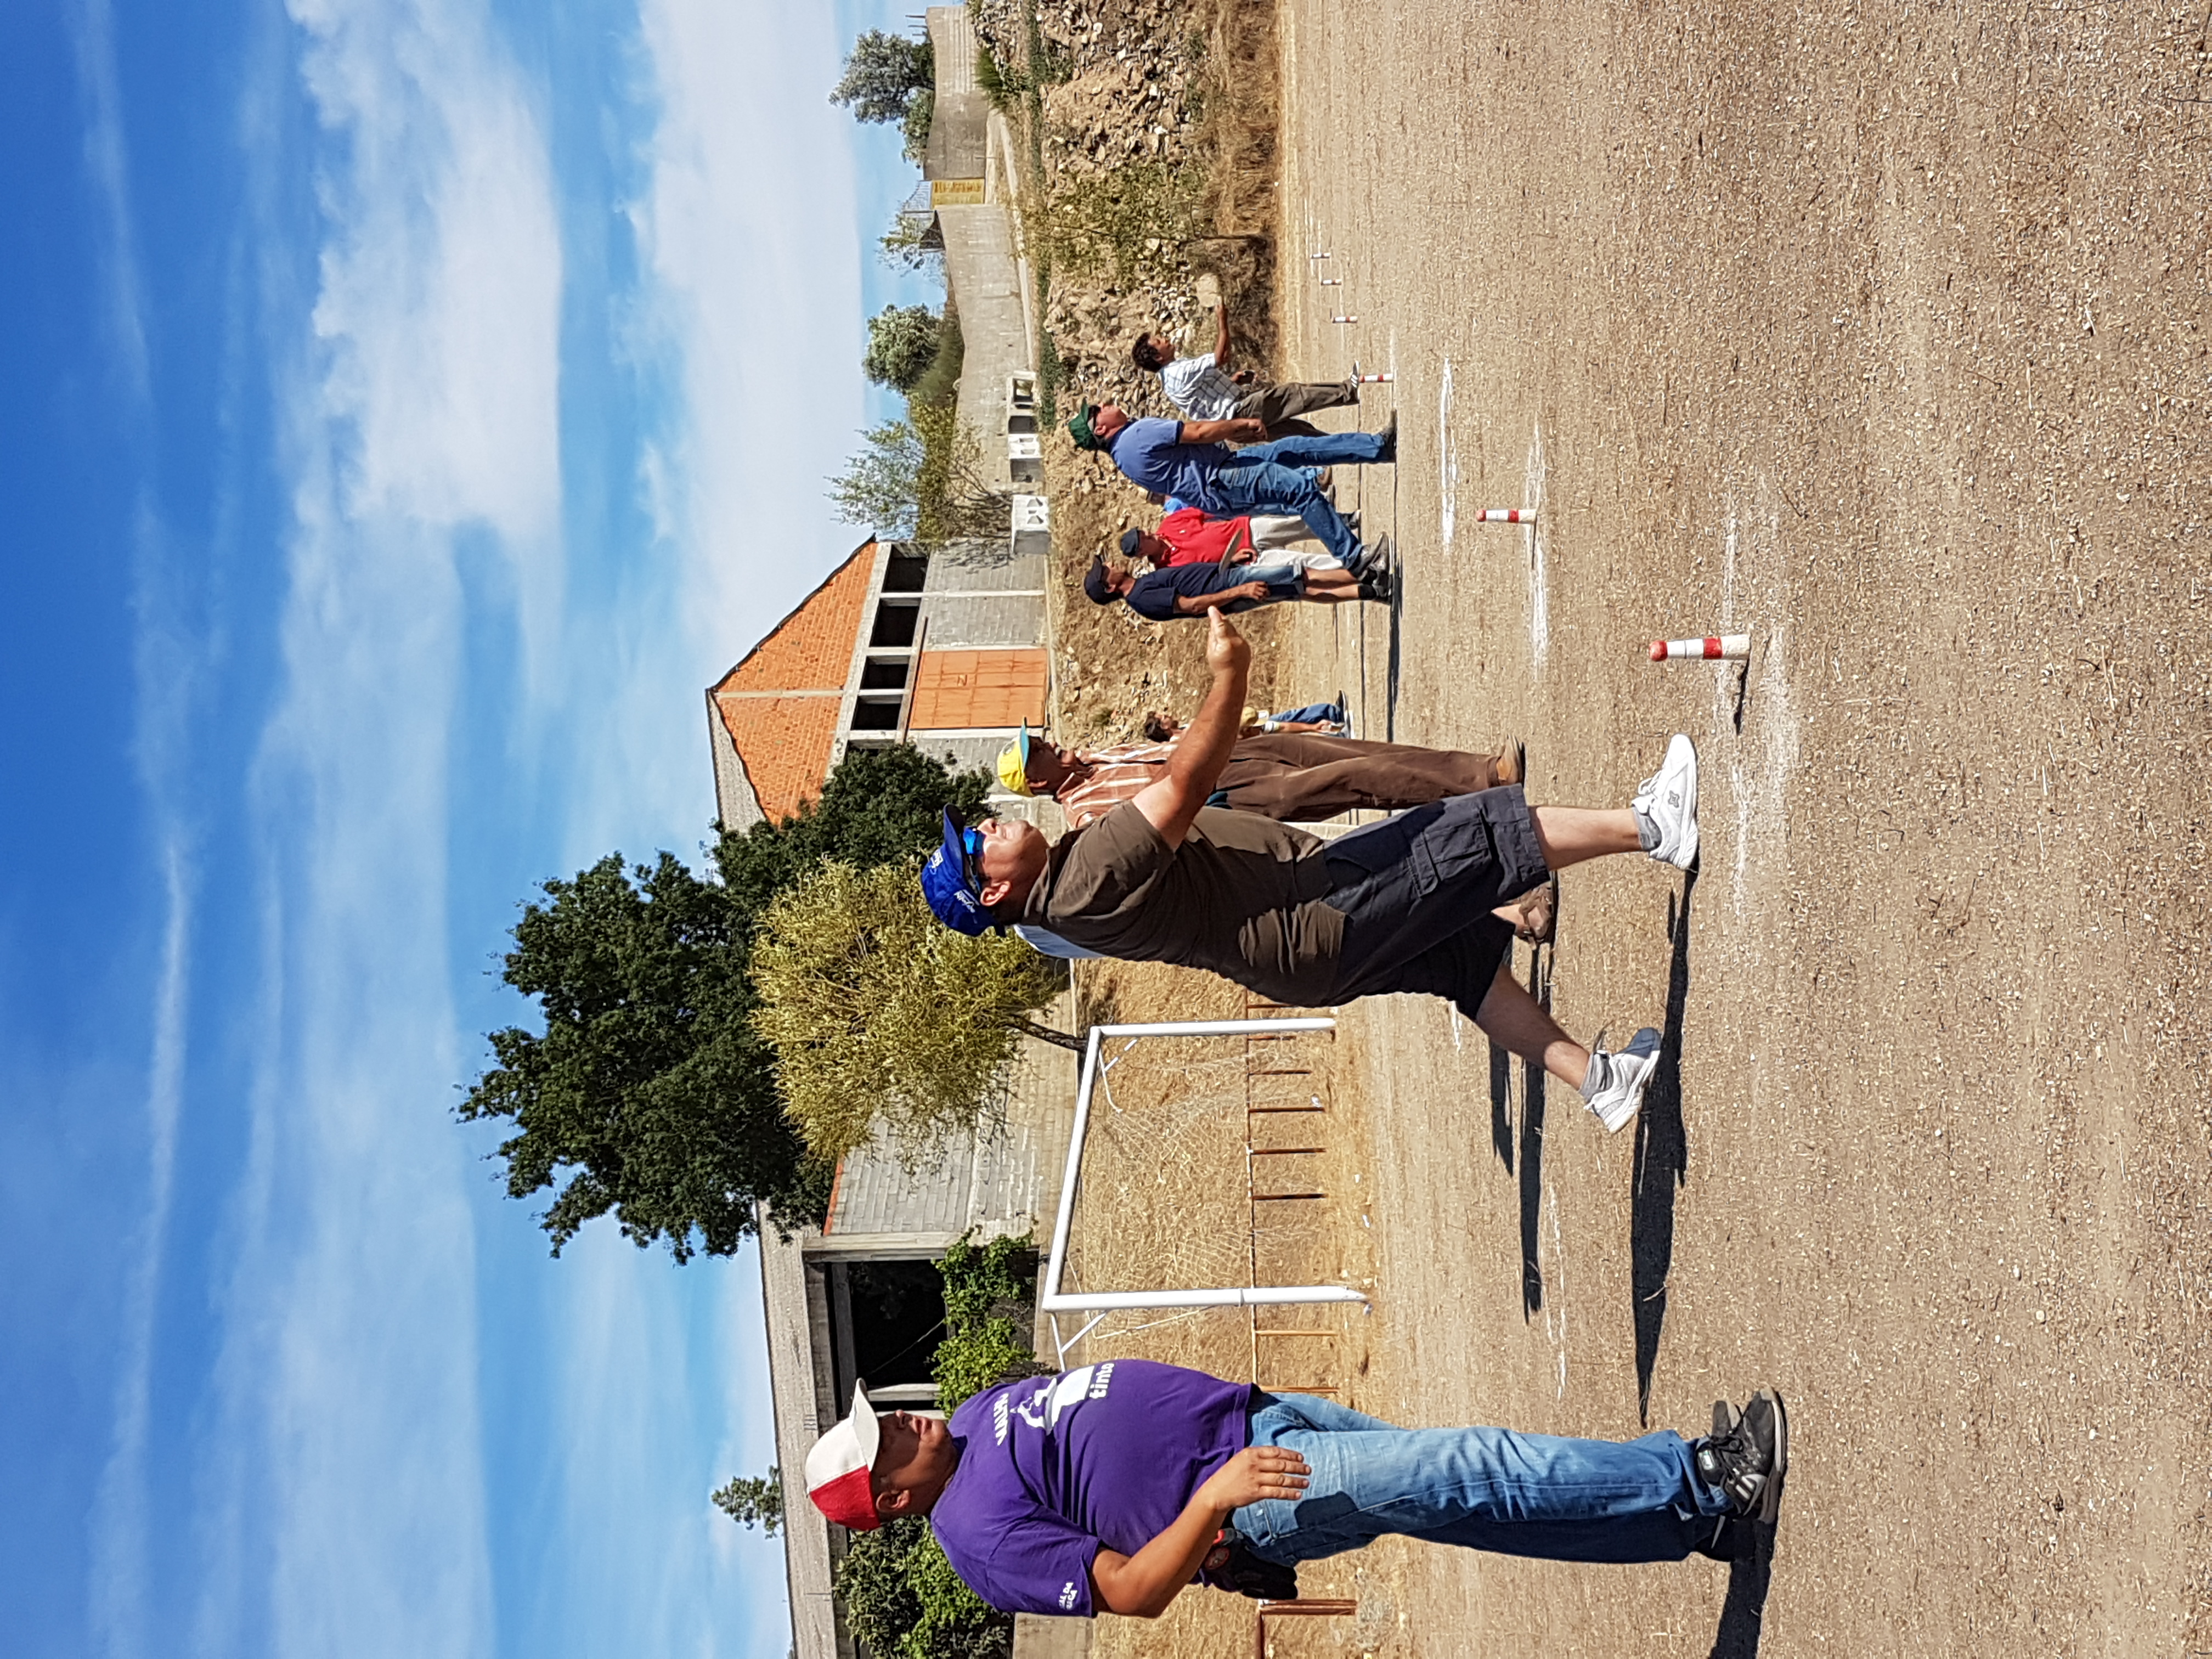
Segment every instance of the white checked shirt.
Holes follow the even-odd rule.
[[[1219,420],[1231,418],[1243,392],[1218,367],[1212,353],[1194,357],[1177,357],[1160,370],[1164,391],[1170,402],[1187,416],[1194,420]]]

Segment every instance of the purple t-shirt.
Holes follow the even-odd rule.
[[[959,1465],[928,1518],[955,1571],[985,1601],[1002,1611],[1092,1616],[1090,1565],[1100,1546],[1132,1556],[1175,1521],[1200,1482],[1246,1445],[1254,1388],[1158,1362],[1124,1359],[1002,1386],[970,1398],[954,1413],[949,1427],[962,1449]]]
[[[1214,512],[1222,509],[1212,487],[1212,469],[1231,453],[1221,443],[1191,444],[1180,441],[1181,422],[1146,416],[1133,421],[1116,433],[1109,447],[1112,458],[1123,474],[1141,487]]]

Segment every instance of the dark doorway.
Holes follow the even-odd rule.
[[[942,1278],[933,1262],[925,1260],[858,1261],[833,1265],[830,1274],[833,1330],[837,1330],[837,1399],[848,1401],[855,1377],[865,1378],[871,1389],[932,1382],[931,1363],[942,1333],[945,1313]]]

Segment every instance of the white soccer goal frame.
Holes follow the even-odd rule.
[[[1101,1073],[1102,1044],[1108,1037],[1232,1036],[1334,1030],[1337,1022],[1330,1017],[1288,1017],[1277,1018],[1095,1025],[1090,1028],[1080,1070],[1077,1101],[1050,1248],[1040,1286],[1039,1310],[1047,1314],[1062,1364],[1069,1350],[1111,1312],[1135,1310],[1164,1310],[1323,1304],[1365,1304],[1369,1297],[1347,1285],[1234,1286],[1149,1291],[1062,1292],[1061,1281],[1093,1095]],[[1058,1314],[1089,1313],[1093,1316],[1071,1339],[1060,1340]]]

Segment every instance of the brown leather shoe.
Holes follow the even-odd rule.
[[[1504,746],[1494,759],[1493,770],[1498,783],[1501,785],[1519,784],[1525,782],[1526,744],[1516,739]]]
[[[1516,938],[1532,945],[1546,946],[1552,944],[1554,935],[1559,893],[1559,879],[1555,874],[1547,884],[1525,896],[1516,907],[1520,915],[1514,930]]]

